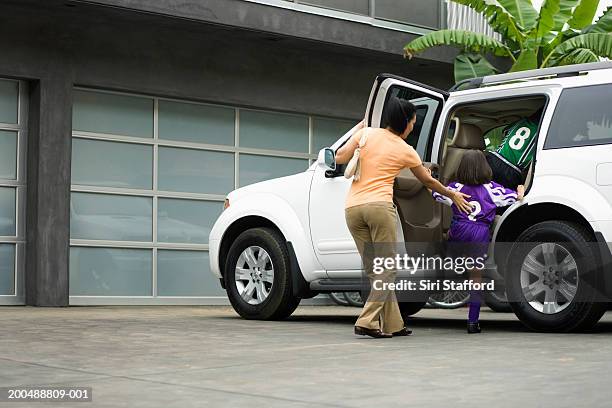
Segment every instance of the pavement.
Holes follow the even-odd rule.
[[[105,306],[58,308],[0,307],[0,387],[61,385],[92,387],[93,401],[76,403],[0,403],[0,407],[175,407],[411,407],[609,407],[612,399],[612,312],[606,315],[591,334],[546,334],[529,332],[510,314],[498,314],[485,309],[482,313],[482,335],[465,334],[465,310],[423,310],[412,319],[413,337],[387,339],[369,339],[352,335],[352,325],[360,309],[336,306],[302,306],[286,321],[270,322],[243,320],[226,306],[187,306],[115,307]]]

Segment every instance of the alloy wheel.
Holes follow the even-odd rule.
[[[578,287],[578,269],[576,261],[569,251],[561,245],[554,243],[541,243],[534,247],[526,256],[521,267],[520,282],[524,297],[535,310],[545,314],[555,314],[560,312],[570,305],[576,295]]]
[[[271,258],[267,252],[262,248],[258,246],[249,246],[242,252],[238,258],[235,270],[235,284],[239,294],[244,301],[252,305],[256,305],[260,304],[266,300],[270,294],[273,285],[274,277],[274,270]]]

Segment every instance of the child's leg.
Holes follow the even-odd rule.
[[[482,292],[474,290],[470,292],[470,296],[468,314],[468,323],[477,323],[479,320],[479,316],[482,299]],[[481,282],[481,270],[475,269],[470,271],[470,276],[474,282]]]

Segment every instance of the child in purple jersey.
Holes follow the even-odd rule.
[[[449,189],[462,192],[470,196],[469,203],[473,209],[469,215],[458,210],[449,199],[435,192],[432,194],[435,200],[451,206],[453,215],[447,241],[458,243],[469,243],[469,245],[456,245],[460,247],[467,247],[467,251],[463,251],[463,256],[476,257],[485,257],[490,240],[490,228],[494,220],[497,207],[508,206],[523,198],[524,192],[524,185],[519,185],[515,191],[492,181],[492,171],[483,152],[479,150],[469,150],[464,154],[456,173],[456,180],[448,185]],[[481,295],[479,291],[471,291],[470,296],[468,318],[468,333],[480,333],[479,318]],[[480,270],[470,271],[474,279],[480,279]]]

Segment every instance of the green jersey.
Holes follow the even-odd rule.
[[[496,151],[497,155],[513,166],[521,170],[526,169],[531,162],[534,154],[538,125],[526,118],[524,118],[508,126],[505,131],[506,135],[504,139]]]

